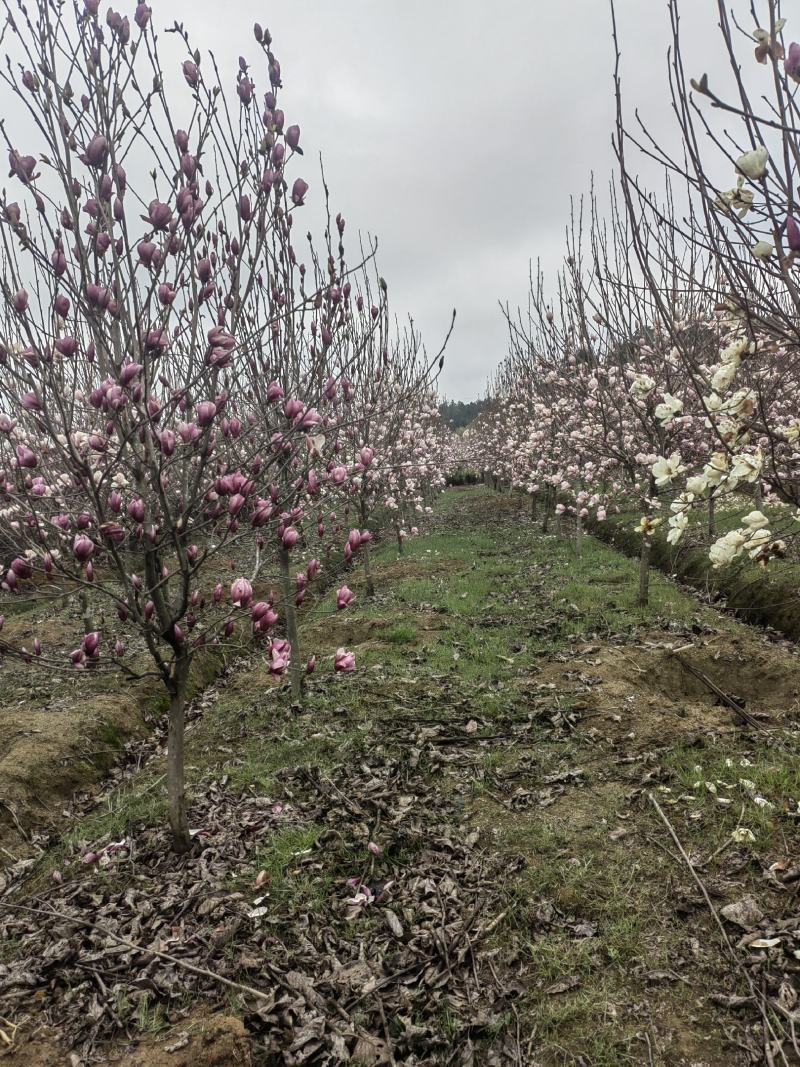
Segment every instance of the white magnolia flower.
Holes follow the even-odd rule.
[[[706,480],[707,484],[717,486],[721,484],[728,472],[728,459],[725,453],[720,452],[716,452],[712,454],[710,461],[705,466],[703,470],[703,474]]]
[[[644,400],[652,393],[656,386],[655,381],[647,375],[643,374],[636,374],[629,390],[639,399]]]
[[[761,554],[761,550],[770,543],[772,535],[768,529],[759,529],[754,531],[747,541],[747,547],[748,553],[753,560]]]
[[[656,406],[655,411],[656,418],[665,426],[669,425],[674,419],[683,409],[683,401],[667,393],[664,393],[662,403]]]
[[[735,211],[740,219],[744,218],[753,207],[754,199],[754,190],[744,188],[744,175],[738,175],[736,188],[716,195],[714,202],[714,208],[726,214]]]
[[[686,485],[687,491],[692,497],[704,495],[709,486],[709,482],[705,475],[697,475],[687,479]]]
[[[656,486],[662,487],[668,485],[677,477],[687,469],[681,464],[679,452],[673,452],[669,458],[661,457],[654,463],[651,469],[654,477]]]
[[[774,254],[774,247],[769,241],[760,240],[750,249],[754,257],[761,260],[767,260]]]
[[[769,525],[769,520],[761,511],[755,510],[742,518],[742,525],[753,532],[764,528]]]
[[[669,520],[669,530],[667,534],[667,542],[674,545],[680,541],[688,525],[688,516],[685,511],[672,516]]]
[[[736,361],[723,364],[717,368],[712,376],[711,381],[712,388],[717,392],[724,392],[730,387],[737,372],[739,365]]]
[[[755,841],[755,836],[751,830],[745,827],[738,827],[731,832],[731,837],[733,841],[739,844],[750,843]]]
[[[736,168],[749,179],[754,181],[763,178],[766,173],[769,156],[767,149],[763,145],[759,145],[755,149],[745,153],[736,160]]]
[[[733,462],[731,470],[731,477],[737,481],[753,482],[759,478],[763,462],[763,455],[758,451],[752,453],[741,453],[735,456]]]
[[[729,564],[741,553],[747,539],[740,531],[736,530],[726,534],[712,545],[709,551],[709,557],[715,569]]]

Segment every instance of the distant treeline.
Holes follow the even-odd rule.
[[[484,409],[487,403],[484,399],[467,402],[444,400],[440,405],[440,413],[445,420],[449,421],[455,430],[466,426],[476,418]]]

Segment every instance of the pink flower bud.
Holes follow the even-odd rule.
[[[299,145],[300,135],[300,129],[299,125],[292,125],[286,130],[285,137],[286,142],[292,150],[297,150]]]
[[[231,600],[234,606],[245,608],[249,607],[253,596],[252,584],[246,578],[239,578],[234,581],[231,586],[230,591]]]
[[[301,178],[297,178],[293,184],[291,195],[292,202],[297,206],[302,206],[304,203],[304,198],[309,188],[308,183]]]
[[[193,88],[196,88],[199,83],[199,71],[197,66],[192,60],[186,60],[183,64],[182,68],[184,77],[188,85]]]
[[[96,168],[104,168],[108,156],[109,148],[106,138],[100,134],[96,134],[91,140],[86,148],[85,155],[86,161],[89,166]]]
[[[75,537],[73,545],[73,554],[78,561],[84,563],[91,559],[95,550],[95,546],[91,539],[82,534]]]
[[[283,547],[288,550],[293,548],[296,544],[299,538],[299,533],[292,525],[283,530],[281,537]]]
[[[345,585],[337,591],[337,610],[343,610],[354,600],[354,593]]]

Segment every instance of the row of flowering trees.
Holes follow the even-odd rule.
[[[732,494],[754,503],[740,527],[711,543],[710,556],[719,565],[744,552],[763,562],[784,551],[784,544],[770,535],[762,501],[797,503],[785,488],[791,480],[794,404],[798,384],[797,366],[784,347],[762,341],[762,363],[748,364],[739,322],[718,295],[714,260],[694,241],[679,242],[672,228],[640,225],[635,239],[650,261],[650,284],[644,283],[636,266],[630,222],[611,194],[610,216],[603,222],[592,196],[585,216],[577,210],[567,234],[565,262],[553,298],[546,292],[541,271],[531,277],[528,306],[514,314],[506,307],[511,351],[492,382],[492,405],[461,437],[458,461],[530,495],[533,512],[540,509],[545,530],[552,512],[573,514],[579,549],[583,523],[591,515],[602,522],[610,509],[641,509],[637,528],[642,536],[639,600],[646,604],[652,535],[665,522],[671,544],[683,539],[692,508],[707,508],[709,532],[714,538],[716,501]],[[675,218],[670,195],[662,206],[653,204],[660,220]]]
[[[753,6],[752,52],[742,56],[724,4],[719,3],[721,36],[731,65],[736,98],[723,101],[704,76],[689,82],[682,69],[679,0],[671,0],[673,47],[672,89],[686,148],[685,163],[669,158],[648,135],[637,138],[625,129],[619,77],[619,119],[615,143],[621,170],[609,196],[610,210],[602,220],[595,198],[574,211],[567,233],[564,266],[550,295],[539,272],[532,276],[528,306],[515,314],[506,306],[511,351],[492,383],[493,406],[461,439],[462,461],[530,494],[545,505],[574,514],[579,542],[585,517],[604,518],[610,508],[638,507],[642,548],[639,599],[645,603],[652,532],[664,522],[671,544],[682,540],[693,508],[707,509],[712,563],[717,567],[744,555],[763,564],[785,552],[785,541],[772,535],[764,504],[800,505],[800,428],[796,405],[800,376],[800,294],[796,264],[800,251],[800,212],[794,202],[800,179],[798,106],[794,95],[800,80],[800,43],[787,41],[776,0]],[[660,199],[643,190],[630,162],[637,150],[661,159],[667,171],[666,194]],[[716,537],[715,508],[726,498],[744,511],[738,527]],[[696,99],[705,98],[738,129],[713,123]],[[755,78],[764,94],[763,113],[753,109]]]
[[[48,669],[156,675],[169,693],[168,762],[169,821],[175,850],[190,847],[183,770],[184,713],[192,661],[202,648],[258,640],[275,674],[289,673],[294,700],[316,660],[302,659],[296,616],[328,559],[363,557],[368,575],[371,519],[383,507],[403,536],[439,480],[433,383],[442,360],[428,358],[417,337],[391,327],[386,284],[374,272],[374,245],[350,259],[345,253],[345,219],[330,220],[320,243],[294,225],[308,197],[300,126],[283,112],[282,71],[269,32],[256,24],[253,61],[241,56],[236,70],[222,73],[213,58],[192,50],[185,27],[176,23],[163,43],[149,5],[140,1],[129,17],[94,0],[28,6],[8,1],[4,110],[20,119],[4,126],[10,174],[0,205],[0,543],[3,596],[78,594],[85,623],[68,658],[37,636],[28,649],[0,636],[0,653]],[[104,632],[94,623],[100,604],[110,605],[116,624]],[[354,669],[353,654],[341,648],[334,659],[337,672]],[[336,597],[340,609],[353,599],[345,584]]]

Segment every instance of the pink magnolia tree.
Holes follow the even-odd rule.
[[[2,77],[9,99],[23,120],[13,134],[5,125],[10,171],[0,228],[5,265],[0,281],[0,542],[9,549],[3,587],[8,595],[43,589],[81,593],[87,623],[66,659],[37,638],[30,650],[0,639],[0,652],[45,668],[158,676],[169,694],[168,767],[169,820],[174,849],[189,848],[183,760],[184,711],[192,661],[201,649],[227,642],[262,640],[277,674],[291,666],[295,697],[301,676],[294,610],[299,591],[288,578],[290,554],[308,550],[306,527],[317,528],[315,503],[322,478],[336,480],[334,446],[345,430],[335,401],[384,314],[363,316],[354,296],[372,249],[352,267],[345,262],[340,220],[336,248],[329,233],[319,256],[311,245],[304,255],[294,241],[294,219],[310,189],[300,172],[301,130],[283,114],[281,67],[268,32],[255,26],[256,65],[243,59],[226,75],[191,49],[186,30],[176,24],[166,60],[147,4],[137,4],[132,20],[108,7],[102,19],[97,0],[84,0],[81,6],[37,4],[35,21],[20,2],[5,29],[11,56]],[[283,595],[260,599],[254,590],[278,558]],[[93,627],[94,604],[110,604],[119,622],[112,633]],[[339,650],[336,671],[352,670],[352,654]],[[272,637],[282,615],[288,635]],[[305,573],[315,577],[319,564],[309,559]],[[240,574],[229,581],[232,557]]]

